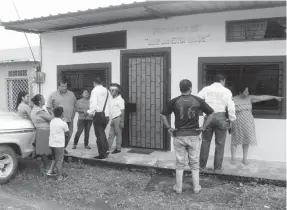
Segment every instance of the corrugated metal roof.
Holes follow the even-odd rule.
[[[123,22],[142,20],[147,20],[172,17],[173,16],[177,16],[195,14],[227,11],[265,8],[286,6],[286,1],[147,1],[145,2],[137,2],[130,4],[124,4],[117,6],[111,6],[103,8],[89,9],[84,11],[70,12],[65,14],[51,15],[49,16],[10,22],[3,22],[2,25],[7,29],[26,32],[38,33],[84,27],[88,26],[109,24]]]

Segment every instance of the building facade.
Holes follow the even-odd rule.
[[[206,85],[211,84],[213,76],[218,72],[227,76],[227,87],[232,90],[234,84],[240,80],[246,81],[252,94],[264,94],[286,96],[286,6],[273,7],[233,11],[223,11],[211,13],[177,16],[165,19],[144,20],[85,27],[76,27],[72,29],[50,31],[41,33],[42,51],[42,71],[46,73],[46,82],[42,85],[43,95],[47,98],[56,87],[58,78],[66,78],[69,82],[69,87],[79,98],[80,92],[84,87],[91,90],[93,78],[97,76],[102,77],[106,86],[113,82],[121,83],[123,89],[123,96],[127,104],[126,124],[123,143],[125,147],[138,147],[162,150],[173,150],[172,139],[163,127],[160,117],[160,111],[168,100],[180,94],[178,85],[181,79],[190,79],[193,84],[193,95]],[[282,102],[272,101],[255,104],[253,108],[258,146],[250,148],[250,159],[274,161],[286,161],[286,98]],[[226,142],[225,155],[230,157],[230,135]],[[210,152],[214,152],[214,140]],[[243,155],[238,151],[238,158]],[[174,118],[170,118],[172,125]]]

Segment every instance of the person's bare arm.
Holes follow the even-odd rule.
[[[233,100],[231,91],[229,91],[227,99],[227,107],[229,120],[232,122],[232,121],[236,120],[236,113],[235,104]]]
[[[37,115],[42,118],[48,122],[50,122],[54,117],[54,115],[51,115],[44,111],[40,111],[42,112],[38,112]]]
[[[255,103],[263,101],[273,100],[274,99],[280,101],[284,98],[282,97],[267,95],[250,95],[251,99],[251,103]]]
[[[123,109],[121,109],[121,116],[120,127],[123,128],[124,128],[124,124],[125,114],[125,110]]]
[[[51,114],[49,115],[53,115],[53,97],[54,96],[50,95],[47,101],[46,108],[48,112],[49,113]]]

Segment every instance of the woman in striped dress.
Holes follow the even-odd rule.
[[[280,101],[282,100],[282,97],[266,95],[249,95],[248,86],[240,84],[236,88],[236,95],[233,99],[235,103],[236,109],[236,115],[237,119],[232,123],[231,128],[231,138],[232,136],[231,143],[231,163],[235,165],[235,155],[237,146],[242,145],[243,151],[243,164],[248,165],[247,159],[249,146],[257,146],[254,118],[252,114],[252,103],[255,103],[274,99]]]

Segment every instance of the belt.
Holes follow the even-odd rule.
[[[200,131],[194,130],[177,130],[173,132],[173,137],[182,136],[198,136],[200,133]]]
[[[122,116],[120,115],[118,116],[113,118],[112,120],[116,119]]]

